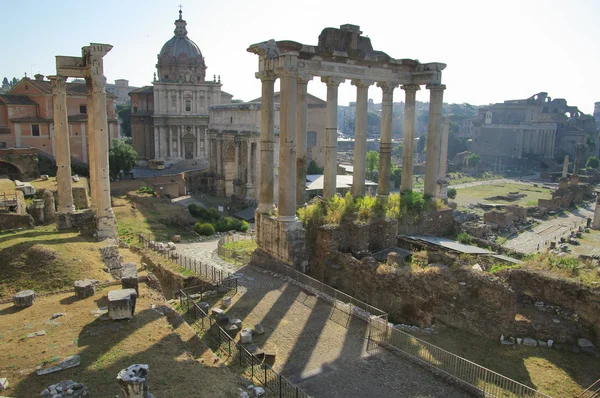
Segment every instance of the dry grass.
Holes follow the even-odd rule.
[[[38,190],[43,189],[55,191],[57,190],[57,184],[56,177],[51,177],[47,180],[37,179],[29,182]],[[88,187],[87,177],[81,177],[80,175],[78,183],[73,181],[71,183],[73,187]]]
[[[551,199],[551,191],[545,188],[529,186],[521,184],[502,183],[498,184],[481,185],[464,188],[457,188],[457,196],[454,201],[461,207],[468,207],[469,204],[484,203],[513,204],[517,204],[522,206],[533,205],[537,205],[537,199]],[[485,198],[493,197],[507,194],[516,191],[527,196],[514,201],[492,200],[485,200]]]
[[[445,328],[437,335],[417,335],[422,339],[483,366],[554,397],[570,397],[575,396],[594,382],[600,374],[600,361],[592,356],[584,354],[577,354],[567,351],[539,347],[511,346],[503,346],[498,342],[475,336],[453,328]]]
[[[171,398],[190,397],[239,397],[238,387],[240,383],[235,376],[216,362],[216,358],[208,351],[185,323],[171,311],[165,311],[164,298],[141,283],[135,318],[131,321],[105,321],[95,317],[91,312],[106,304],[106,290],[84,300],[74,300],[71,293],[54,295],[38,299],[34,306],[15,312],[11,305],[0,305],[3,321],[0,325],[2,348],[0,352],[0,374],[10,380],[10,387],[5,394],[17,397],[36,397],[46,387],[60,380],[71,379],[85,384],[95,396],[115,396],[120,392],[115,377],[120,370],[134,363],[147,363],[150,367],[150,392],[159,397]],[[35,376],[35,370],[50,365],[67,356],[75,354],[81,355],[81,366],[49,375]],[[25,338],[26,334],[43,329],[47,335],[33,338]],[[56,325],[46,323],[54,313],[59,311],[66,314],[56,319]],[[158,305],[161,312],[151,308],[152,303]]]
[[[239,241],[226,243],[223,247],[230,250],[234,251],[236,253],[252,254],[256,249],[258,247],[256,241],[253,239],[243,240]]]
[[[101,280],[112,279],[109,274],[103,271],[104,266],[98,249],[107,243],[91,241],[87,238],[80,236],[78,232],[58,232],[53,224],[36,228],[32,230],[23,230],[0,233],[0,256],[2,266],[0,268],[0,298],[7,298],[18,291],[26,289],[32,289],[39,293],[47,292],[72,287],[74,281],[79,279],[92,278]]]
[[[0,194],[6,193],[7,194],[11,194],[15,192],[15,185],[13,181],[9,179],[4,178],[0,178]]]

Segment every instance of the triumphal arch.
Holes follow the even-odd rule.
[[[430,91],[430,101],[424,194],[434,197],[442,195],[443,180],[440,176],[440,152],[442,145],[442,131],[441,120],[444,86],[441,82],[442,71],[446,65],[442,63],[424,63],[411,59],[395,59],[381,51],[374,50],[368,37],[362,36],[359,26],[347,24],[338,28],[326,28],[321,32],[317,45],[307,45],[292,41],[279,41],[271,40],[251,45],[247,51],[259,55],[259,70],[255,76],[262,81],[262,92],[260,154],[260,197],[255,219],[259,252],[304,272],[306,264],[303,227],[296,217],[296,209],[305,203],[305,169],[295,165],[305,163],[306,143],[307,83],[317,76],[327,87],[327,114],[324,180],[324,198],[332,197],[336,191],[337,159],[337,113],[339,84],[348,79],[357,89],[354,165],[352,194],[365,195],[365,176],[368,86],[375,84],[382,90],[382,104],[378,195],[387,196],[390,189],[392,112],[394,90],[399,87],[405,92],[404,140],[402,176],[402,191],[412,190],[416,91],[423,85]],[[274,82],[280,78],[280,127],[278,200],[276,216],[274,210]]]

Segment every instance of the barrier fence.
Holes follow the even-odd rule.
[[[230,249],[222,246],[228,243],[255,239],[255,235],[247,235],[233,234],[231,235],[227,235],[219,239],[217,249],[217,254],[224,260],[235,264],[239,264],[244,265],[249,263],[251,259],[251,255],[243,251]]]
[[[267,364],[234,340],[225,330],[198,305],[196,301],[191,298],[190,289],[180,290],[180,307],[185,310],[194,317],[196,326],[203,332],[203,336],[208,342],[213,350],[217,350],[228,356],[232,365],[238,365],[244,374],[270,391],[269,396],[274,396],[282,398],[309,398],[309,396],[297,386],[295,386],[284,377],[276,372]],[[200,291],[200,295],[202,291],[202,287],[197,287]]]
[[[237,280],[231,273],[218,269],[211,265],[189,257],[176,253],[168,248],[165,244],[153,241],[149,239],[142,234],[138,234],[138,241],[146,248],[148,248],[156,252],[163,257],[172,261],[184,268],[194,272],[204,279],[211,282],[216,283],[226,280],[234,280],[237,284]]]

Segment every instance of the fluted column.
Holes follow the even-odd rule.
[[[401,87],[405,92],[404,124],[403,143],[402,178],[401,183],[401,192],[411,191],[413,188],[413,176],[414,154],[415,122],[416,91],[420,90],[420,85],[404,85]]]
[[[257,73],[256,76],[261,79],[262,87],[261,110],[260,166],[260,185],[259,204],[257,211],[263,213],[269,213],[274,207],[274,108],[274,83],[277,77],[272,73]]]
[[[278,198],[278,219],[281,221],[296,221],[296,216],[296,127],[297,93],[298,77],[296,72],[289,71],[285,71],[280,74],[280,128]]]
[[[355,128],[354,159],[352,194],[355,196],[365,196],[366,163],[367,130],[368,122],[368,88],[374,81],[360,80],[356,79],[351,82],[357,89]]]
[[[70,144],[67,107],[66,78],[62,76],[49,76],[52,85],[54,120],[55,144],[56,148],[55,155],[57,167],[58,208],[60,214],[66,214],[74,212],[71,177],[71,165]],[[68,220],[65,227],[70,227]]]
[[[94,136],[98,133],[94,130],[95,124],[93,119],[95,113],[93,108],[94,104],[93,97],[93,90],[91,78],[86,78],[87,110],[87,126],[88,138],[87,142],[88,160],[88,167],[90,178],[90,193],[91,203],[90,208],[93,212],[97,212],[97,193],[98,187],[96,171],[97,169],[97,153],[94,147]]]
[[[296,128],[296,206],[301,208],[306,202],[306,182],[307,160],[307,83],[312,80],[312,76],[307,74],[299,74],[297,81]]]
[[[338,77],[321,77],[322,83],[326,83],[327,87],[326,128],[325,157],[324,184],[323,195],[325,199],[333,197],[336,192],[337,164],[337,118],[338,96],[338,86],[346,80]]]
[[[391,154],[392,122],[393,90],[399,85],[395,83],[386,82],[377,84],[382,90],[382,105],[381,124],[380,147],[379,175],[378,190],[378,195],[388,195],[390,189],[391,167]]]
[[[426,169],[424,185],[424,194],[431,197],[435,197],[437,192],[437,185],[440,157],[441,133],[441,119],[443,100],[443,92],[446,85],[435,84],[425,87],[430,90],[430,100],[429,119],[427,143],[426,158]]]

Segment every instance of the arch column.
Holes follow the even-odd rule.
[[[392,119],[393,91],[398,85],[397,83],[383,82],[376,85],[382,89],[382,106],[381,125],[380,148],[379,176],[378,189],[378,195],[384,196],[389,195],[391,172],[391,155]]]
[[[350,83],[357,88],[356,110],[355,129],[354,160],[354,165],[352,189],[353,196],[365,196],[366,162],[367,132],[368,120],[368,88],[375,82],[355,79]]]
[[[307,83],[312,80],[312,76],[304,73],[300,73],[297,78],[296,109],[296,206],[301,208],[306,202],[306,182],[307,160]]]
[[[430,92],[429,122],[428,129],[427,145],[426,156],[426,168],[424,186],[424,193],[426,196],[435,197],[438,191],[437,187],[438,181],[438,176],[440,160],[441,134],[441,120],[443,100],[443,92],[447,86],[440,84],[432,84],[425,86]]]
[[[49,76],[52,85],[55,141],[56,149],[55,155],[57,167],[58,204],[59,214],[68,216],[59,218],[59,229],[67,229],[71,227],[71,221],[67,214],[74,213],[71,176],[71,163],[70,144],[67,107],[66,78],[62,76]]]
[[[401,192],[411,191],[413,188],[413,180],[414,150],[415,122],[416,91],[420,90],[420,85],[404,85],[401,87],[405,92],[404,126],[403,143],[402,178],[401,183]]]
[[[277,77],[271,72],[257,73],[255,76],[261,80],[262,87],[261,110],[261,127],[260,150],[260,184],[259,205],[256,212],[264,213],[268,213],[274,209],[274,84]]]
[[[324,180],[323,197],[326,199],[333,197],[336,192],[337,166],[337,118],[338,96],[338,86],[346,80],[344,78],[329,76],[327,77],[322,77],[321,81],[327,85],[326,123],[325,161]]]

